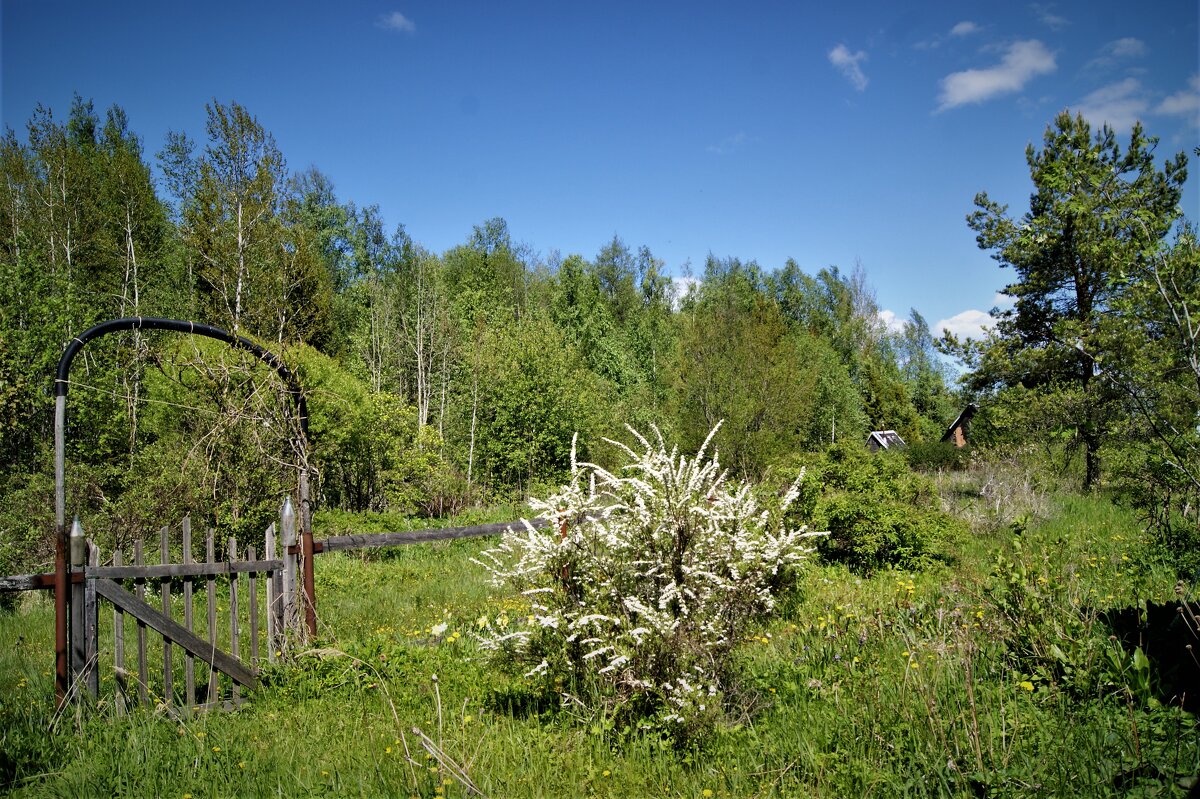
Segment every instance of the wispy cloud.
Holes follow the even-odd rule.
[[[1188,87],[1167,97],[1157,106],[1156,111],[1161,114],[1191,116],[1196,123],[1200,125],[1200,72],[1189,77]]]
[[[716,144],[709,145],[705,148],[707,152],[720,155],[729,153],[739,149],[752,139],[743,131],[739,131]]]
[[[1035,76],[1054,72],[1056,68],[1055,56],[1038,40],[1017,41],[1009,46],[999,64],[987,68],[967,70],[953,73],[942,79],[938,110],[941,111],[967,104],[980,103],[996,96],[1019,91]]]
[[[980,310],[970,309],[948,318],[940,320],[931,327],[935,336],[939,336],[945,330],[960,338],[980,339],[984,337],[986,330],[992,328],[995,324],[995,319],[989,314]]]
[[[1147,52],[1146,44],[1141,40],[1133,37],[1125,37],[1108,43],[1102,47],[1097,56],[1085,65],[1085,70],[1104,69],[1110,68],[1122,61],[1144,56]]]
[[[1002,310],[1014,307],[1015,306],[1016,298],[1010,295],[997,291],[993,298],[993,306]]]
[[[381,15],[377,20],[376,25],[382,29],[395,31],[403,33],[412,34],[416,33],[416,24],[399,11],[394,11]]]
[[[972,21],[963,20],[954,25],[945,35],[939,34],[934,35],[929,38],[917,42],[913,45],[915,49],[924,51],[937,49],[949,38],[963,38],[977,33],[983,30],[982,26]]]
[[[1055,13],[1053,4],[1047,4],[1033,3],[1030,7],[1037,19],[1044,25],[1052,30],[1057,31],[1070,24],[1070,21],[1064,17]]]
[[[839,70],[852,84],[860,92],[865,90],[869,82],[861,68],[860,63],[868,59],[866,52],[861,50],[852,53],[844,44],[840,44],[828,52],[828,58],[831,64]]]
[[[1086,96],[1076,108],[1093,126],[1098,127],[1107,124],[1116,131],[1129,131],[1137,120],[1144,117],[1149,106],[1140,83],[1137,79],[1131,77],[1097,89]]]

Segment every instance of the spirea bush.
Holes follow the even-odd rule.
[[[490,571],[495,581],[519,590],[530,602],[529,613],[498,626],[487,623],[481,642],[573,707],[586,709],[624,727],[657,728],[680,740],[708,730],[721,717],[731,674],[731,653],[754,625],[775,609],[777,596],[812,549],[805,546],[815,533],[785,527],[780,521],[798,492],[799,480],[785,493],[778,513],[760,509],[748,485],[726,479],[716,455],[704,457],[715,428],[693,458],[668,448],[657,428],[653,443],[630,428],[641,451],[608,440],[628,457],[628,464],[614,473],[591,463],[577,463],[572,453],[570,483],[544,499],[531,500],[530,507],[550,523],[539,529],[530,524],[507,534],[499,547],[486,551],[477,563]]]

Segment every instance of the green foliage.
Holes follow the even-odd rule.
[[[1128,147],[1122,153],[1113,130],[1106,126],[1093,137],[1084,118],[1063,111],[1045,131],[1043,150],[1027,147],[1026,158],[1035,188],[1028,212],[1017,221],[983,192],[975,198],[978,210],[967,217],[982,249],[992,250],[997,262],[1016,271],[1016,279],[1004,292],[1015,299],[1015,307],[1001,314],[995,334],[986,342],[968,382],[975,392],[1020,384],[1053,395],[1067,388],[1073,401],[1072,425],[1086,452],[1085,486],[1094,487],[1101,480],[1099,450],[1120,413],[1112,383],[1097,379],[1094,357],[1101,351],[1107,316],[1122,294],[1122,278],[1150,243],[1158,243],[1177,219],[1187,160],[1183,152],[1158,168],[1153,157],[1156,139],[1146,136],[1140,123],[1134,125]]]
[[[528,317],[522,321],[483,330],[477,345],[478,359],[472,364],[470,391],[461,410],[460,422],[473,446],[476,471],[497,488],[511,486],[521,489],[535,479],[563,479],[569,472],[572,437],[577,433],[585,440],[603,430],[607,421],[607,386],[585,367],[578,353],[548,320]]]
[[[929,441],[912,443],[903,451],[904,456],[911,468],[918,471],[931,472],[965,469],[969,463],[972,451],[971,446],[957,447],[952,442]]]
[[[834,437],[858,437],[866,433],[867,421],[859,395],[847,371],[828,341],[803,331],[791,331],[781,311],[759,288],[762,278],[756,266],[715,262],[710,263],[706,280],[684,322],[679,342],[675,416],[687,447],[699,446],[697,430],[706,430],[724,421],[716,446],[741,474],[759,477],[771,462],[795,450],[819,449]]]
[[[1131,573],[1122,555],[1138,560],[1138,520],[1098,496],[1056,504],[1048,520],[1030,519],[1022,533],[1023,553],[1009,549],[1012,533],[978,535],[952,568],[909,574],[890,570],[859,577],[836,565],[807,567],[776,617],[750,629],[734,651],[738,704],[700,748],[674,748],[660,736],[627,731],[610,715],[583,722],[577,704],[543,696],[491,664],[473,638],[481,619],[520,615],[529,604],[522,596],[495,590],[469,560],[490,544],[472,540],[396,549],[387,559],[368,560],[336,553],[318,556],[317,573],[322,629],[337,637],[320,641],[311,653],[268,670],[261,686],[237,712],[174,717],[150,708],[119,717],[106,707],[54,717],[53,683],[47,659],[53,640],[53,607],[48,598],[26,597],[15,613],[0,614],[0,791],[15,797],[71,796],[220,795],[224,789],[246,796],[360,795],[465,797],[469,793],[419,745],[411,729],[418,726],[490,797],[580,796],[638,798],[672,793],[687,796],[967,796],[1044,797],[1186,796],[1200,767],[1200,735],[1195,716],[1170,703],[1138,700],[1143,672],[1154,696],[1159,670],[1152,651],[1114,645],[1101,618],[1092,625],[1101,657],[1075,661],[1095,671],[1091,677],[1043,679],[1012,658],[1022,627],[1008,624],[990,598],[998,552],[1025,565],[1027,585],[1043,575],[1064,585],[1041,588],[1045,629],[1063,624],[1054,614],[1081,614],[1072,601],[1123,607],[1175,599],[1173,575],[1154,565]],[[1046,674],[1060,673],[1049,656]]]
[[[887,567],[918,569],[949,560],[964,531],[961,524],[943,512],[932,482],[909,469],[902,455],[884,452],[871,454],[859,442],[844,442],[834,445],[818,458],[809,458],[794,515],[811,529],[830,532],[818,542],[818,550],[827,561],[841,563],[866,574]]]

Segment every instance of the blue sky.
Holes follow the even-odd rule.
[[[1194,0],[1142,4],[1135,13],[1127,3],[801,3],[341,2],[63,2],[56,0],[2,0],[2,122],[20,132],[39,101],[64,116],[76,91],[100,110],[120,103],[152,156],[173,128],[202,139],[206,102],[237,100],[273,133],[293,170],[314,165],[331,177],[342,200],[379,205],[389,227],[402,222],[416,241],[438,252],[466,240],[473,226],[492,216],[504,216],[515,239],[547,257],[554,250],[592,257],[616,233],[631,247],[646,245],[677,275],[701,272],[707,254],[738,257],[774,270],[793,257],[806,271],[862,263],[884,309],[903,319],[911,307],[964,333],[980,322],[1009,276],[977,247],[964,219],[980,189],[1022,213],[1031,190],[1023,151],[1066,106],[1126,133],[1138,117],[1170,154],[1200,145],[1200,8]],[[1190,179],[1183,204],[1189,219],[1199,219],[1198,177]]]

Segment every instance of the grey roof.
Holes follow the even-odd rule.
[[[871,432],[868,438],[868,444],[873,440],[879,447],[884,449],[897,448],[908,446],[901,436],[895,430],[886,430],[884,431],[875,431]]]

